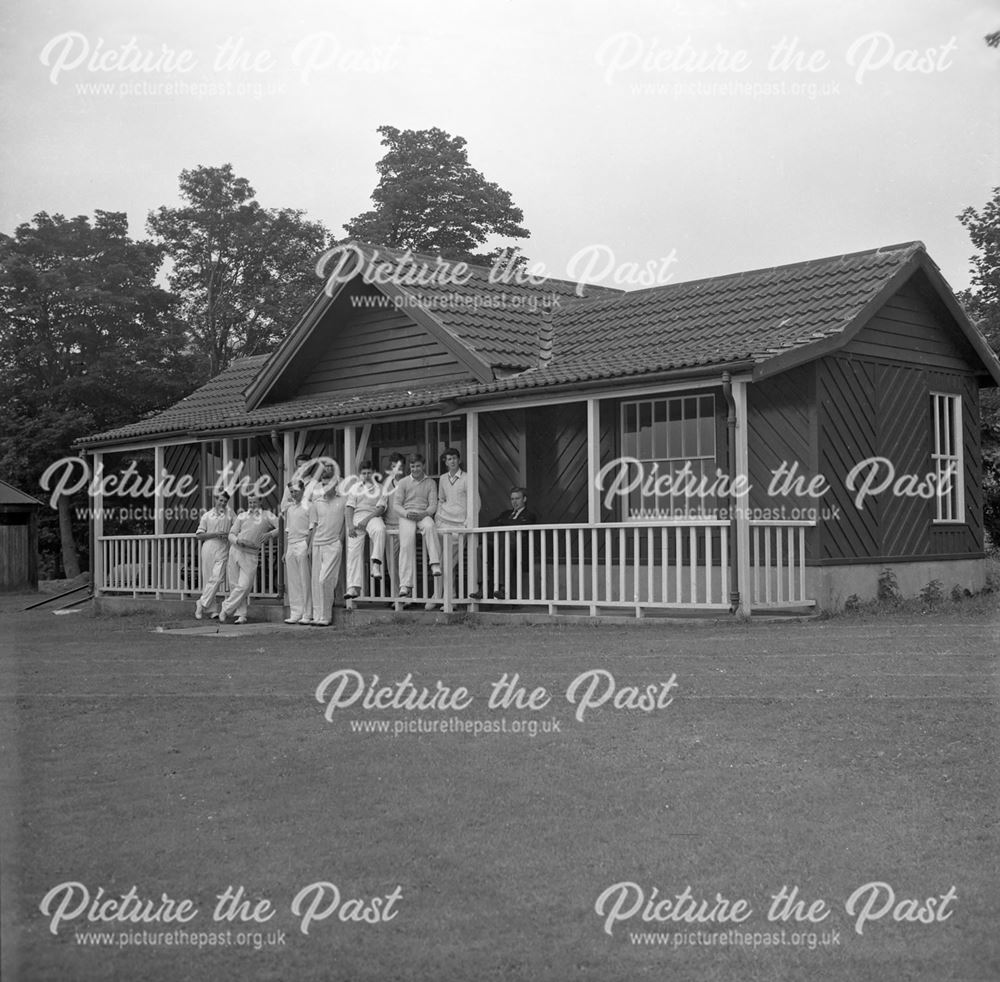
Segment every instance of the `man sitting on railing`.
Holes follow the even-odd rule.
[[[349,599],[355,599],[362,595],[367,578],[364,574],[363,558],[366,539],[371,538],[370,574],[373,579],[381,578],[385,546],[386,530],[382,516],[386,509],[382,488],[374,482],[372,461],[364,461],[360,469],[360,480],[352,487],[347,496],[345,509],[347,533],[347,571],[348,589],[344,596]]]
[[[492,557],[494,533],[485,533],[483,546],[487,573],[495,585],[487,584],[487,597],[501,600],[506,599],[509,591],[516,592],[517,571],[510,560],[517,555],[517,533],[511,536],[509,549],[505,545],[506,534],[500,534],[496,555]],[[515,486],[510,489],[511,509],[503,512],[490,523],[488,527],[508,527],[515,528],[539,524],[537,516],[527,509],[527,489]],[[521,545],[521,569],[531,576],[528,539],[524,535]],[[471,599],[478,600],[483,599],[483,588],[481,583],[477,591],[469,595]]]
[[[411,454],[409,458],[410,474],[399,481],[392,501],[399,520],[400,557],[399,561],[400,586],[398,592],[398,597],[407,598],[412,595],[416,551],[416,536],[419,529],[428,555],[431,573],[435,578],[441,575],[439,544],[434,518],[438,506],[436,482],[425,474],[423,454]]]

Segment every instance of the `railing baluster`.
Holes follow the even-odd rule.
[[[611,528],[605,528],[604,531],[604,595],[603,599],[609,601],[614,600],[612,586],[613,562],[613,549],[611,543]]]
[[[712,565],[712,547],[711,526],[706,526],[704,530],[705,552],[705,560],[704,564],[706,587],[706,602],[710,604],[713,602]]]
[[[689,561],[689,587],[690,591],[689,602],[693,604],[698,602],[697,579],[697,539],[696,530],[694,526],[689,527],[688,543],[690,552]]]
[[[675,552],[675,597],[674,602],[679,605],[683,603],[682,577],[683,559],[682,528],[676,525],[674,538]]]
[[[805,576],[806,572],[805,551],[805,527],[800,525],[798,530],[799,536],[799,595],[797,599],[803,603],[806,599],[806,593]]]
[[[795,554],[793,529],[790,525],[786,530],[786,540],[788,561],[787,566],[787,597],[789,602],[794,601],[795,597],[794,585],[795,579]]]

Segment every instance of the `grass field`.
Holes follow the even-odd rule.
[[[399,626],[193,638],[155,632],[151,618],[25,613],[10,599],[0,607],[3,642],[3,947],[5,980],[477,980],[992,980],[1000,977],[997,805],[998,620],[995,614],[836,619],[812,623],[669,627],[549,627]],[[89,924],[74,895],[54,936],[38,905],[51,889],[70,880],[117,898],[134,885],[141,899],[189,898],[199,913],[184,929],[234,941],[214,946],[120,944],[125,932],[178,930],[179,925]],[[345,668],[395,684],[411,672],[417,686],[466,686],[475,701],[463,711],[335,708],[328,722],[314,692],[325,677]],[[606,930],[594,902],[610,886],[628,880],[659,900],[689,889],[695,900],[745,899],[753,912],[742,924],[643,923],[641,911]],[[593,668],[611,672],[618,691],[676,680],[672,704],[648,712],[603,704],[577,720],[566,687]],[[844,903],[856,888],[875,881],[889,883],[899,901],[955,895],[935,923],[896,922],[890,911],[857,934]],[[529,720],[559,732],[474,734],[354,732],[363,723],[419,719],[506,722],[509,730]],[[818,924],[769,922],[770,896],[784,885],[831,908]],[[275,908],[264,924],[213,922],[216,897],[230,885]],[[490,688],[505,672],[552,695],[544,709],[488,709]],[[745,935],[785,934],[785,944],[750,946],[673,942],[700,929],[704,936],[736,930]],[[301,933],[307,901],[329,908],[329,887],[291,910],[296,893],[320,881],[338,885],[342,904]],[[397,891],[390,921],[372,924],[339,919]],[[113,944],[82,945],[76,936],[92,929],[113,934]]]

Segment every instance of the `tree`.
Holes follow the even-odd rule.
[[[993,198],[978,212],[971,207],[965,209],[958,217],[978,251],[970,260],[972,267],[971,288],[961,293],[959,297],[995,352],[1000,356],[1000,187],[993,188]],[[994,543],[1000,546],[1000,392],[993,388],[982,391],[981,397],[985,503],[985,523]]]
[[[376,167],[381,178],[371,197],[376,206],[344,225],[349,237],[381,245],[435,254],[449,260],[478,262],[490,257],[475,253],[492,235],[524,239],[530,234],[521,224],[524,212],[513,204],[510,193],[488,180],[469,164],[465,140],[436,128],[425,130],[400,130],[391,126],[380,126],[381,144],[389,148]]]
[[[304,305],[311,300],[320,287],[315,265],[329,244],[329,232],[320,224],[304,220],[302,211],[291,209],[264,209],[254,198],[256,192],[246,179],[236,176],[230,163],[219,167],[200,167],[180,172],[180,193],[186,204],[179,208],[162,207],[148,216],[147,229],[160,240],[172,264],[168,283],[181,300],[181,314],[195,348],[205,357],[209,375],[218,374],[233,358],[269,352],[295,322]]]
[[[37,487],[40,474],[60,457],[73,455],[73,441],[83,435],[123,424],[177,400],[201,381],[192,374],[192,361],[184,352],[186,340],[173,311],[174,299],[154,282],[162,262],[162,251],[152,243],[129,239],[125,213],[96,211],[93,225],[85,215],[70,219],[42,212],[15,230],[14,236],[0,235],[0,340],[5,356],[0,365],[0,403],[5,407],[0,437],[0,470],[26,488]],[[79,561],[68,498],[57,500],[63,565],[66,576],[79,575]]]

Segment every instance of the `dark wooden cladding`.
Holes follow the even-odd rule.
[[[426,387],[435,383],[471,377],[468,369],[459,363],[455,356],[402,312],[387,309],[355,312],[341,323],[329,323],[329,314],[321,329],[327,340],[326,350],[318,354],[309,371],[305,374],[296,394],[297,399],[333,392],[341,393],[376,388],[389,388],[409,385]]]
[[[810,364],[748,386],[748,411],[749,477],[751,484],[749,499],[751,508],[773,508],[785,505],[788,509],[819,505],[819,501],[800,495],[769,497],[767,492],[777,471],[785,463],[789,468],[798,464],[796,474],[806,486],[818,470],[817,455],[810,439],[815,393],[815,368]],[[729,469],[724,458],[719,465],[725,472]]]
[[[972,352],[968,343],[956,329],[949,331],[941,327],[946,321],[938,307],[940,303],[925,296],[920,287],[918,278],[913,278],[881,308],[865,327],[842,349],[843,353],[879,360],[966,372]]]
[[[857,556],[873,558],[879,555],[881,545],[880,524],[881,499],[868,501],[864,510],[854,508],[852,493],[846,489],[845,476],[858,461],[876,455],[875,402],[875,365],[851,359],[827,358],[817,365],[817,396],[819,449],[819,470],[826,478],[830,488],[823,500],[824,505],[839,509],[840,519],[823,521],[820,530],[820,557],[824,559]]]
[[[490,522],[501,512],[510,508],[509,499],[509,487],[525,484],[525,409],[483,413],[479,419],[479,464],[480,522]],[[532,491],[529,486],[529,507],[534,508],[535,503],[531,498]]]
[[[588,463],[586,402],[568,404],[533,408],[526,411],[528,488],[532,509],[542,522],[576,523],[588,521]]]
[[[823,503],[839,507],[839,517],[821,522],[819,555],[823,561],[898,561],[981,554],[983,547],[981,477],[981,457],[978,432],[978,388],[972,375],[929,370],[914,363],[885,362],[839,354],[821,360],[817,366],[817,398],[821,472],[827,476],[831,489]],[[854,502],[856,491],[847,490],[846,481],[850,469],[866,458],[881,456],[891,461],[897,477],[913,473],[922,482],[934,471],[931,392],[962,394],[965,483],[965,523],[952,525],[934,522],[935,500],[894,494],[891,487],[876,497],[867,497],[859,509]]]
[[[386,304],[386,297],[373,286],[359,281],[348,285],[334,301],[282,371],[265,403],[310,398],[330,393],[353,393],[374,389],[425,386],[438,382],[472,378],[472,372],[439,340],[420,326],[406,311]]]
[[[183,476],[188,476],[193,479],[194,493],[185,498],[173,498],[165,501],[164,530],[165,534],[183,534],[196,531],[202,507],[201,482],[201,444],[185,444],[183,445],[169,445],[164,448],[164,468],[177,481]]]

